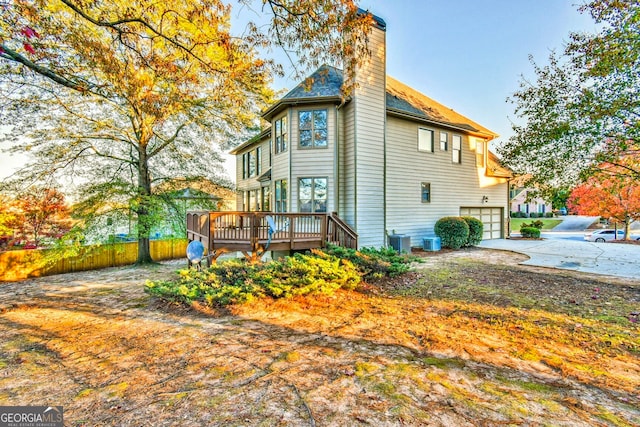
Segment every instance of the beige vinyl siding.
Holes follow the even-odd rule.
[[[386,56],[385,47],[385,32],[374,27],[370,36],[369,45],[372,53],[370,61],[362,67],[358,74],[358,86],[355,92],[355,165],[356,171],[355,182],[357,195],[356,218],[359,246],[363,247],[370,246],[378,247],[386,245],[384,207],[384,167],[385,121],[386,116],[385,99],[386,78],[385,61]]]
[[[341,111],[344,117],[344,125],[343,140],[341,154],[341,194],[340,208],[338,212],[343,220],[352,227],[356,228],[355,215],[355,206],[356,204],[355,191],[355,110],[354,103],[348,103]]]
[[[273,199],[275,193],[274,182],[281,180],[287,180],[287,190],[288,188],[287,201],[288,205],[287,210],[292,213],[290,192],[291,187],[290,178],[290,166],[291,144],[291,137],[293,130],[291,126],[291,117],[290,110],[286,110],[284,114],[279,114],[272,122],[272,129],[274,128],[273,121],[281,118],[285,115],[287,116],[287,124],[288,128],[287,132],[288,138],[287,142],[288,146],[286,151],[277,154],[273,151],[272,156],[271,176],[272,198]],[[274,136],[272,131],[272,146],[275,147]],[[272,203],[273,210],[276,206]]]
[[[269,169],[269,139],[265,138],[258,143],[256,143],[236,154],[236,188],[237,192],[236,199],[236,210],[243,210],[243,197],[245,191],[259,189],[262,185],[257,178]],[[257,147],[261,147],[261,172],[254,177],[243,179],[243,154],[256,150]]]
[[[460,207],[498,207],[507,209],[507,187],[506,180],[489,179],[484,176],[485,171],[476,167],[475,138],[445,129],[435,128],[437,136],[440,130],[448,131],[450,142],[452,133],[462,135],[462,164],[452,163],[450,151],[437,150],[433,153],[419,152],[417,146],[418,123],[393,117],[387,117],[387,228],[389,233],[406,234],[411,236],[412,246],[422,246],[422,238],[433,234],[433,227],[438,219],[445,216],[460,216]],[[431,203],[421,203],[421,182],[428,182],[431,186]],[[482,199],[486,195],[489,201],[483,204]]]
[[[335,211],[334,196],[335,189],[334,168],[335,142],[336,133],[335,124],[335,108],[333,104],[313,104],[313,105],[292,109],[291,120],[290,148],[291,154],[291,163],[290,204],[292,212],[298,212],[298,179],[320,177],[328,179],[328,187],[327,212]],[[299,123],[298,116],[298,111],[309,111],[313,110],[327,110],[327,148],[300,148],[298,127]]]

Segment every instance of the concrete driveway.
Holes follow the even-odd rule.
[[[572,270],[590,273],[615,276],[640,280],[640,245],[612,243],[597,243],[582,241],[560,240],[533,240],[498,239],[494,240],[484,240],[477,246],[486,248],[512,251],[527,255],[531,258],[521,264]]]

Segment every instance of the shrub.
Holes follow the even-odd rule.
[[[461,217],[467,224],[469,228],[469,236],[465,245],[466,246],[475,246],[481,242],[483,237],[483,223],[476,218],[468,216]]]
[[[311,254],[297,254],[282,261],[274,261],[264,264],[249,264],[236,259],[217,263],[205,270],[200,271],[193,269],[180,271],[180,277],[174,281],[148,281],[145,286],[145,292],[168,300],[191,304],[196,301],[212,306],[247,302],[260,297],[269,296],[276,298],[289,297],[295,295],[302,295],[314,292],[329,294],[340,288],[352,289],[361,281],[359,270],[348,259],[341,259],[322,252]]]
[[[536,221],[532,221],[530,224],[524,223],[521,224],[521,231],[523,227],[524,228],[531,227],[539,229],[539,230],[543,228],[544,224],[543,221],[539,220],[534,220]]]
[[[545,214],[545,218],[552,218],[554,217],[554,213],[552,212],[546,212]]]
[[[454,249],[458,249],[466,244],[469,238],[469,227],[466,221],[459,217],[442,217],[436,223],[434,229],[436,235],[438,235],[441,239],[442,246]]]
[[[386,276],[390,277],[394,277],[407,272],[409,270],[411,262],[419,261],[419,258],[408,254],[399,254],[392,248],[363,248],[359,250],[352,249],[330,245],[322,251],[333,256],[351,261],[356,267],[365,280],[378,279]]]
[[[540,229],[535,227],[523,227],[520,229],[522,237],[527,238],[540,238]]]

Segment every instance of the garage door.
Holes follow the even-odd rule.
[[[503,237],[503,208],[477,207],[460,207],[460,216],[470,216],[479,219],[483,224],[483,239],[498,239]]]

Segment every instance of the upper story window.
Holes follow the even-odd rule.
[[[419,128],[418,131],[418,151],[434,152],[434,131],[429,129]]]
[[[248,176],[249,178],[257,176],[256,175],[257,168],[256,161],[256,152],[255,150],[248,152]]]
[[[477,140],[476,143],[476,166],[481,168],[485,167],[485,141]]]
[[[256,174],[257,175],[259,176],[262,172],[262,147],[257,147],[255,151]]]
[[[448,149],[448,133],[446,132],[442,132],[441,130],[440,135],[440,150],[443,151],[447,151]]]
[[[301,148],[326,148],[328,145],[327,122],[327,110],[299,111],[299,135],[300,141],[299,143]]]
[[[455,135],[455,133],[452,137],[452,162],[455,163],[461,163],[462,141],[462,136],[460,135]]]
[[[257,147],[256,149],[246,153],[242,154],[242,178],[245,179],[255,177],[262,173],[262,147]]]
[[[288,143],[288,132],[287,119],[285,115],[283,117],[275,121],[274,126],[275,150],[275,154],[287,151]]]

